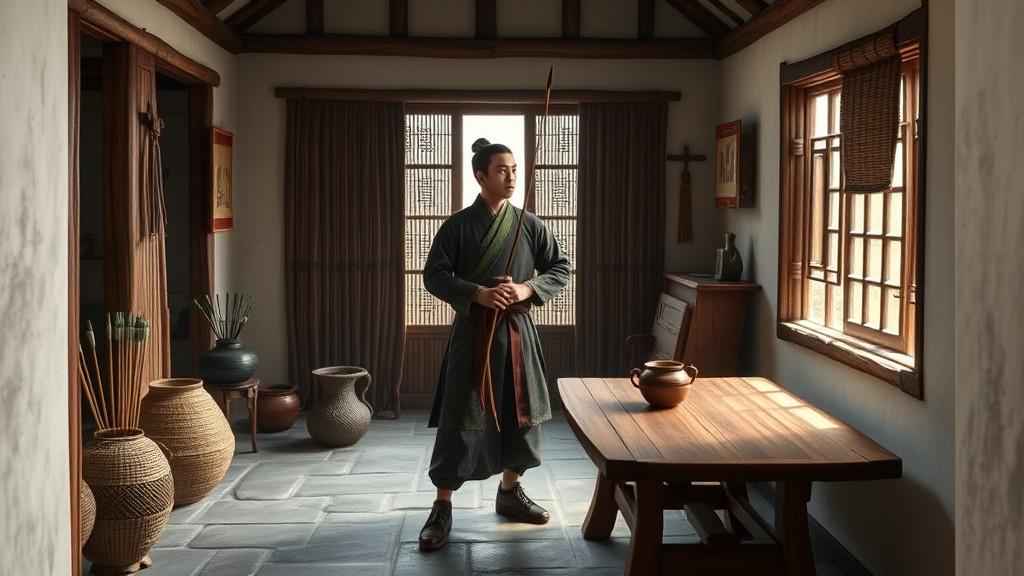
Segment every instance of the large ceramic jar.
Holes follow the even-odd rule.
[[[108,567],[110,572],[135,570],[138,564],[148,559],[146,555],[159,538],[169,518],[173,505],[174,486],[169,463],[161,449],[139,429],[117,428],[97,432],[93,439],[83,450],[83,478],[89,485],[95,498],[96,512],[92,534],[83,549],[83,554],[96,565]]]
[[[257,427],[262,432],[280,432],[290,429],[300,415],[301,403],[295,386],[285,385],[273,385],[259,389],[257,401]]]
[[[365,395],[370,385],[371,377],[364,368],[347,366],[323,367],[312,372],[321,391],[321,398],[307,416],[307,428],[311,436],[320,443],[332,446],[347,446],[355,443],[365,434],[369,426],[373,407],[365,400]],[[356,384],[361,381],[366,381],[357,395]]]
[[[212,385],[240,383],[250,379],[256,371],[258,364],[258,358],[257,354],[237,339],[218,339],[214,348],[201,354],[198,365],[198,374],[202,380]]]
[[[149,392],[142,402],[140,423],[147,436],[164,444],[172,454],[171,467],[174,479],[174,501],[176,506],[196,502],[212,491],[223,478],[233,457],[235,443],[233,434],[225,417],[208,392],[204,391],[202,379],[173,378],[153,381],[149,386]]]

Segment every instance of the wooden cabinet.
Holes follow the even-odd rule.
[[[758,284],[746,282],[734,282],[718,281],[713,278],[671,273],[665,273],[663,291],[687,303],[692,310],[681,358],[676,358],[688,364],[694,364],[700,370],[700,376],[736,376],[739,372],[739,358],[743,329],[752,295],[761,288]]]

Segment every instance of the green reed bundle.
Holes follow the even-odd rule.
[[[248,321],[249,315],[255,305],[253,297],[249,295],[226,293],[222,307],[220,296],[215,294],[213,302],[207,294],[202,301],[197,298],[192,301],[205,317],[218,340],[238,339],[242,329]]]
[[[83,339],[90,351],[89,357],[79,345],[79,380],[99,430],[115,428],[137,428],[139,424],[144,371],[150,325],[143,316],[127,312],[115,312],[113,318],[108,313],[106,329],[106,387],[103,379],[102,368],[97,351],[96,339],[91,321],[87,321],[87,328]]]

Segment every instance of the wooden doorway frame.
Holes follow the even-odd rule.
[[[158,72],[188,85],[189,199],[189,248],[190,292],[194,297],[213,292],[213,236],[208,227],[210,190],[209,165],[211,150],[210,130],[212,126],[213,88],[220,84],[220,76],[214,71],[185,56],[157,37],[129,23],[93,0],[68,0],[68,68],[69,153],[68,272],[69,315],[68,336],[68,393],[71,550],[72,576],[81,576],[81,519],[79,502],[82,446],[78,372],[80,272],[79,265],[80,204],[79,153],[81,66],[80,42],[83,33],[106,42],[133,44],[154,55]],[[212,337],[198,311],[190,310],[190,333],[193,367],[201,353],[212,346]]]

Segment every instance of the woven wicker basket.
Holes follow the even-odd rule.
[[[80,481],[80,542],[83,547],[88,540],[94,527],[96,512],[96,503],[93,494],[88,485],[85,481]]]
[[[174,503],[178,506],[198,501],[212,491],[223,478],[233,457],[235,444],[234,436],[226,419],[210,395],[203,388],[203,380],[180,378],[157,380],[150,383],[149,392],[142,403],[140,424],[147,436],[164,444],[172,454],[171,465],[175,488]]]
[[[95,523],[90,537],[83,549],[84,555],[96,565],[114,567],[129,567],[141,561],[158,539],[168,521],[173,504],[174,487],[169,463],[160,448],[138,429],[112,429],[99,432],[83,451],[83,478],[89,484],[96,503]]]

